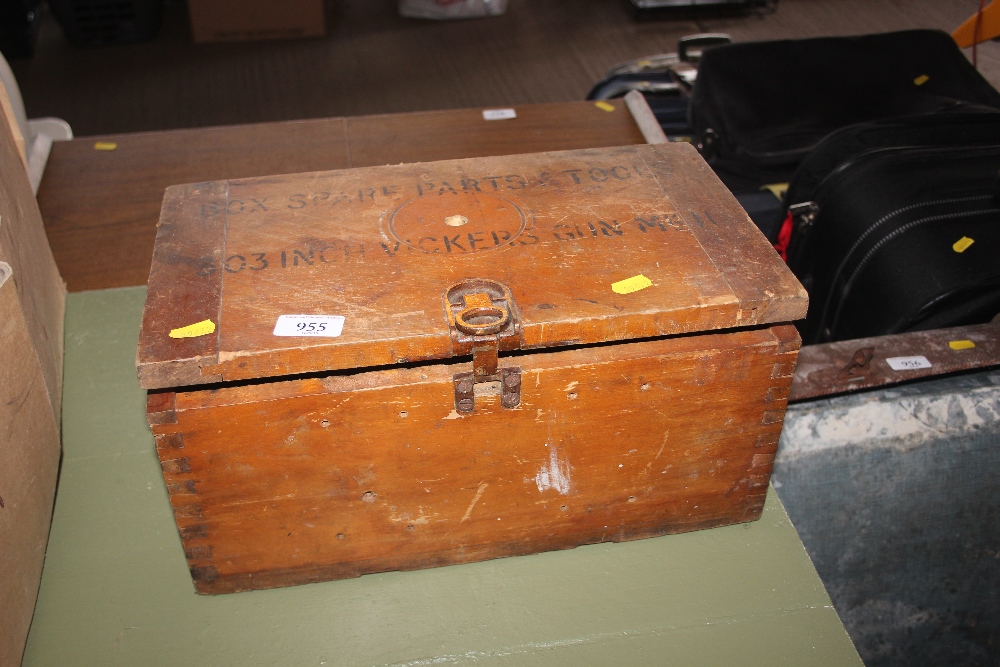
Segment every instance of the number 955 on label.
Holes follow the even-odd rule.
[[[278,319],[274,328],[273,335],[299,337],[307,336],[312,337],[337,337],[341,335],[345,320],[345,316],[333,315],[281,315]]]

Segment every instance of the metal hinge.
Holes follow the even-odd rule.
[[[495,281],[476,279],[467,279],[449,288],[445,294],[445,306],[451,332],[454,354],[473,354],[473,370],[453,375],[455,391],[455,408],[460,413],[472,413],[475,408],[476,385],[482,385],[481,390],[499,391],[503,408],[515,408],[520,402],[521,375],[519,367],[499,368],[499,351],[519,349],[521,342],[520,319],[509,288]],[[486,383],[496,383],[488,388]]]

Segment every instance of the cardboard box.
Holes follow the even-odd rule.
[[[188,0],[188,5],[193,38],[196,43],[298,38],[323,36],[325,32],[323,0]]]

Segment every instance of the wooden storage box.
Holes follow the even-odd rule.
[[[136,361],[162,468],[195,586],[200,593],[219,593],[356,576],[369,572],[420,568],[658,535],[755,520],[761,513],[799,344],[791,321],[805,316],[807,295],[742,210],[690,146],[668,144],[413,164],[178,186],[166,191]]]

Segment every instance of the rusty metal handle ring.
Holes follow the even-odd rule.
[[[455,316],[455,326],[462,332],[471,335],[490,335],[499,333],[506,325],[509,319],[506,309],[494,306],[474,306],[466,308]]]

